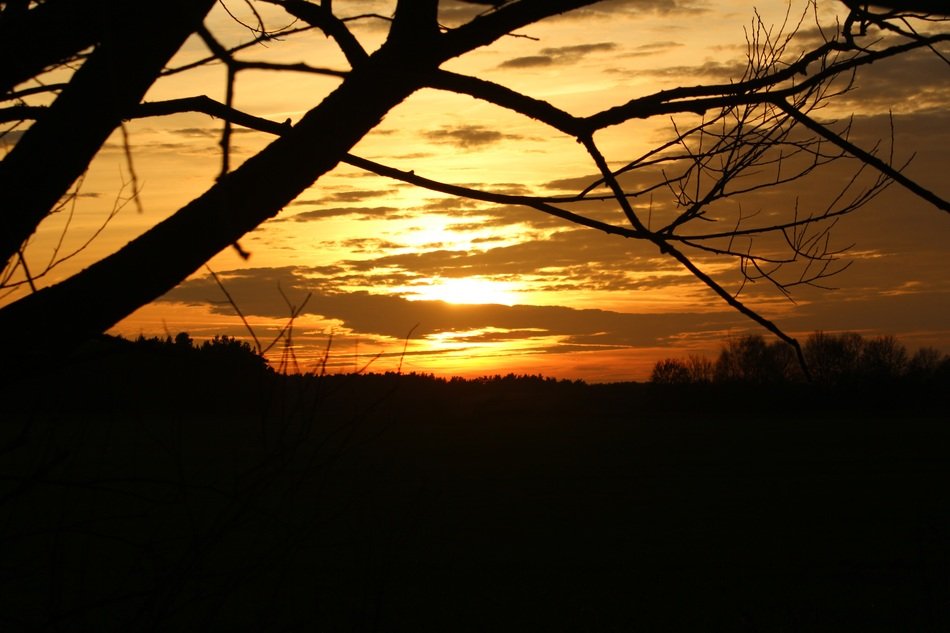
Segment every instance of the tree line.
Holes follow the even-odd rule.
[[[912,353],[892,335],[865,337],[855,332],[829,333],[818,331],[808,337],[802,348],[813,383],[826,386],[839,386],[900,381],[919,382],[945,381],[950,375],[950,357],[931,347],[923,347]],[[792,350],[781,341],[768,342],[762,335],[750,334],[725,341],[716,360],[700,355],[690,355],[685,358],[667,358],[657,362],[652,371],[650,381],[655,384],[678,385],[723,383],[744,383],[760,385],[774,385],[806,382],[806,377]]]
[[[715,360],[702,355],[662,359],[653,366],[650,383],[664,385],[712,384],[738,384],[774,385],[806,383],[832,387],[887,382],[934,383],[950,380],[950,356],[932,347],[922,347],[912,352],[893,335],[865,337],[855,332],[831,333],[819,331],[807,337],[802,347],[810,373],[810,381],[805,375],[793,350],[781,340],[768,341],[760,334],[750,334],[725,340]],[[142,370],[157,369],[171,363],[181,366],[194,366],[228,374],[285,373],[282,368],[275,368],[247,342],[220,334],[199,343],[184,331],[173,336],[157,337],[138,336],[134,341],[116,337],[101,337],[98,344],[90,347],[95,356],[106,357],[118,355],[127,357]],[[558,379],[537,375],[496,374],[467,379],[456,376],[442,377],[429,373],[373,372],[358,372],[368,379],[419,381],[457,385],[462,383],[495,386],[507,384],[556,386],[581,385],[585,381]],[[319,372],[323,378],[331,378],[324,368]],[[350,373],[336,377],[354,377]]]

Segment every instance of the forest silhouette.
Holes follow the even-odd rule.
[[[5,382],[0,467],[0,620],[3,630],[245,630],[464,631],[509,630],[938,631],[950,624],[950,519],[946,358],[937,358],[926,377],[911,370],[913,355],[887,382],[771,383],[721,378],[683,384],[641,383],[596,384],[509,374],[466,380],[415,374],[281,374],[243,342],[223,336],[200,343],[181,335],[132,341],[103,336],[44,373]],[[760,349],[752,338],[728,341],[714,367],[738,351]]]
[[[327,364],[332,352],[332,339],[323,361],[311,367],[299,367],[288,349],[279,360],[265,357],[247,341],[221,335],[199,342],[183,331],[175,336],[128,339],[104,335],[90,341],[66,362],[63,372],[41,375],[45,381],[51,374],[61,396],[55,399],[67,409],[89,402],[121,407],[131,404],[182,413],[248,413],[248,403],[258,402],[255,414],[268,417],[276,394],[309,402],[315,407],[333,407],[346,400],[390,404],[391,398],[408,392],[422,400],[467,401],[472,398],[496,398],[530,407],[552,403],[573,412],[575,402],[584,402],[578,411],[598,415],[624,415],[632,402],[640,412],[661,415],[701,413],[706,416],[727,417],[752,409],[766,416],[809,413],[820,406],[827,415],[861,415],[885,410],[894,414],[922,412],[940,414],[950,381],[950,356],[926,346],[911,353],[893,336],[866,338],[855,332],[832,333],[816,332],[804,340],[803,348],[811,376],[806,379],[792,349],[779,340],[768,342],[762,335],[752,334],[726,339],[715,359],[694,355],[657,361],[648,383],[624,382],[597,384],[525,374],[493,374],[471,379],[413,372],[373,371],[371,359],[362,370],[329,374]]]

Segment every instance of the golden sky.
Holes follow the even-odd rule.
[[[240,243],[252,256],[246,261],[229,249],[209,262],[265,344],[286,324],[291,308],[309,299],[293,326],[295,349],[302,370],[313,370],[330,342],[330,368],[338,371],[364,367],[471,376],[514,371],[596,381],[645,379],[656,359],[696,352],[714,353],[724,336],[760,330],[652,246],[595,232],[526,208],[454,198],[341,165]],[[742,0],[613,0],[533,26],[445,66],[493,81],[585,116],[660,89],[737,80],[743,70],[756,5]],[[852,248],[841,260],[852,265],[826,282],[835,289],[795,287],[789,300],[764,281],[743,286],[741,296],[788,332],[802,336],[815,330],[897,334],[910,348],[928,344],[950,353],[950,307],[946,257],[950,227],[945,214],[894,186],[856,213],[842,218],[831,232],[831,248]],[[595,166],[576,142],[536,122],[465,96],[425,89],[394,110],[352,153],[429,178],[503,194],[570,195],[594,181]],[[93,162],[73,207],[50,218],[32,240],[26,256],[34,270],[84,244],[117,205],[122,208],[88,248],[54,268],[41,282],[51,284],[119,247],[211,186],[220,167],[221,122],[201,114],[183,114],[128,123],[141,206],[125,203],[133,183],[118,134]],[[950,138],[947,65],[933,54],[916,54],[862,71],[854,89],[819,114],[823,120],[854,116],[851,140],[866,148],[889,141],[892,120],[897,163],[914,156],[906,172],[946,198]],[[246,336],[246,329],[204,269],[169,294],[126,319],[113,330],[128,336],[189,332],[197,339],[219,334]],[[234,104],[244,111],[276,121],[297,120],[340,82],[317,74],[247,70],[239,73]],[[724,201],[718,217],[767,218],[824,207],[849,180],[857,166],[849,162],[818,170],[806,180]],[[309,33],[246,49],[240,58],[345,69],[345,61],[324,36]],[[612,166],[619,166],[668,140],[674,121],[657,119],[623,124],[599,133],[597,140]],[[161,79],[146,100],[202,95],[224,99],[225,73],[221,65],[209,65]],[[694,261],[733,292],[741,287],[737,261],[698,254]],[[207,24],[218,38],[231,46],[251,39],[251,32],[218,7]],[[246,158],[270,141],[264,133],[237,129],[233,139],[234,163]],[[394,3],[374,0],[335,1],[338,13],[391,15]],[[353,23],[355,34],[369,50],[381,44],[387,23],[372,19]],[[635,202],[651,218],[671,212],[671,196],[660,190]],[[475,11],[462,3],[442,1],[441,21],[449,27],[471,18]],[[621,224],[621,212],[607,203],[586,202],[574,209]],[[193,37],[172,63],[173,68],[207,55],[203,43]],[[764,24],[781,24],[787,9],[782,2],[758,6]],[[815,43],[814,17],[809,17],[790,50]],[[260,5],[269,28],[290,22],[280,10]],[[822,1],[816,12],[830,26],[839,3]],[[223,2],[239,17],[250,19],[243,2]],[[793,23],[806,4],[792,2]],[[2,139],[15,142],[16,129]]]

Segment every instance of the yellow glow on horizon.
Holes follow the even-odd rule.
[[[477,277],[466,278],[432,279],[428,285],[414,286],[409,290],[412,294],[406,297],[411,300],[427,300],[442,301],[455,304],[498,304],[510,306],[518,302],[513,282],[496,281]]]

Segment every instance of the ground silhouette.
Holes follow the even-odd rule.
[[[59,366],[5,383],[0,464],[0,620],[3,630],[249,630],[460,631],[507,630],[939,631],[950,625],[950,462],[950,427],[942,417],[946,389],[917,385],[887,390],[819,389],[802,386],[590,384],[531,376],[496,376],[468,382],[417,375],[282,376],[268,368],[245,345],[227,338],[199,346],[182,334],[174,339],[132,342],[102,338]]]

